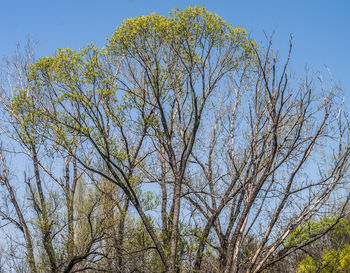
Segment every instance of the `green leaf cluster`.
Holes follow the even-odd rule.
[[[350,221],[342,217],[341,219],[333,217],[324,217],[317,221],[312,221],[308,222],[302,227],[296,228],[285,243],[285,247],[292,247],[310,242],[319,235],[328,231],[327,237],[331,241],[333,241],[337,244],[338,239],[346,238],[350,236]],[[310,255],[306,255],[304,259],[298,264],[298,273],[304,273],[319,272],[323,273],[334,272],[350,272],[350,244],[345,244],[345,245],[335,246],[332,248],[323,250],[320,257]],[[323,247],[320,241],[315,242],[316,246],[321,248]]]
[[[164,60],[171,55],[175,55],[182,58],[184,62],[190,56],[203,63],[206,57],[202,49],[225,48],[231,47],[233,49],[241,48],[245,57],[254,55],[252,50],[257,46],[254,41],[250,39],[246,30],[240,27],[235,28],[216,14],[209,12],[203,7],[196,6],[194,7],[189,7],[183,10],[175,9],[170,12],[170,16],[166,17],[155,13],[149,15],[126,19],[122,22],[121,26],[117,28],[108,42],[107,51],[114,55],[140,57],[144,63],[161,54],[165,52]]]
[[[291,247],[308,242],[327,230],[332,228],[332,235],[335,236],[347,233],[350,233],[350,224],[348,220],[342,218],[340,219],[329,217],[323,217],[318,221],[313,221],[307,222],[304,226],[298,227],[292,232],[284,244],[287,247]]]
[[[334,272],[345,273],[350,272],[350,244],[346,244],[343,248],[339,250],[333,249],[325,252],[322,258],[322,261],[319,261],[313,257],[309,255],[302,260],[298,267],[298,273],[311,273],[315,272],[326,273]]]

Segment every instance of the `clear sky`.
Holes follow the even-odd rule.
[[[263,30],[269,34],[274,31],[275,46],[280,49],[283,58],[288,47],[289,33],[294,33],[294,44],[292,68],[301,74],[306,64],[325,73],[324,64],[329,67],[335,80],[340,81],[347,94],[347,101],[349,101],[350,83],[349,71],[350,57],[350,0],[344,0],[244,0],[171,1],[163,0],[39,0],[0,0],[0,57],[11,55],[17,42],[24,42],[28,33],[39,43],[36,49],[36,55],[40,56],[53,54],[57,48],[65,47],[80,48],[91,42],[99,46],[103,45],[107,36],[111,35],[114,29],[124,19],[154,12],[166,15],[169,10],[176,7],[183,8],[189,5],[203,5],[209,10],[215,12],[234,26],[238,25],[245,28],[250,32],[252,37],[259,41],[263,40]]]

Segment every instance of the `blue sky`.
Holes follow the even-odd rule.
[[[296,0],[292,1],[276,0],[239,0],[184,1],[150,0],[55,0],[25,0],[1,0],[0,21],[0,57],[11,55],[17,42],[24,42],[28,33],[39,43],[36,49],[36,56],[41,56],[53,54],[57,48],[67,47],[80,48],[91,42],[99,46],[104,44],[106,37],[111,35],[114,29],[123,19],[155,12],[166,15],[169,10],[175,7],[183,8],[189,5],[204,5],[209,10],[217,13],[234,26],[238,25],[247,29],[253,38],[259,41],[263,40],[263,30],[269,34],[275,31],[274,39],[275,45],[280,50],[283,58],[288,48],[288,41],[290,33],[294,33],[294,44],[292,68],[298,73],[302,73],[306,65],[325,73],[324,64],[329,67],[334,79],[340,82],[347,94],[347,101],[349,101],[350,83],[349,71],[350,57],[350,1],[344,0],[331,1],[327,0]]]

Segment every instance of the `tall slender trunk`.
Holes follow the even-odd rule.
[[[25,239],[27,254],[27,259],[29,264],[30,270],[31,273],[35,273],[37,272],[35,260],[34,255],[33,247],[29,229],[26,223],[21,220],[20,220],[22,225],[24,237]]]
[[[23,233],[25,241],[26,249],[26,254],[30,270],[31,273],[36,273],[37,271],[34,254],[33,248],[32,241],[29,228],[28,228],[27,224],[20,207],[18,204],[15,194],[12,187],[9,182],[6,168],[3,156],[0,151],[0,158],[3,171],[3,175],[1,180],[5,185],[9,194],[10,194],[11,202],[15,209],[17,216],[19,220],[19,227]]]
[[[46,201],[44,195],[39,169],[39,164],[37,156],[37,152],[33,146],[32,149],[32,157],[35,177],[36,185],[38,191],[40,206],[39,212],[38,210],[40,221],[40,226],[42,234],[42,238],[44,247],[49,259],[51,270],[54,273],[58,270],[57,266],[56,255],[52,243],[51,225],[47,210]]]
[[[68,260],[70,260],[74,255],[75,236],[74,235],[75,231],[74,230],[74,196],[73,196],[70,194],[68,194],[66,198],[67,208],[67,226],[68,230],[67,239],[67,252]]]
[[[174,196],[173,199],[173,212],[172,221],[171,232],[170,245],[169,266],[169,272],[175,272],[176,270],[176,260],[178,235],[179,223],[180,208],[181,186],[181,182],[179,178],[175,178]]]
[[[161,185],[162,197],[161,210],[162,228],[163,244],[166,245],[169,241],[168,234],[167,213],[167,198],[166,177],[166,170],[165,153],[164,148],[162,145],[160,149],[161,173],[161,182],[160,180]]]
[[[121,271],[123,264],[123,247],[125,231],[125,224],[126,216],[128,211],[129,205],[129,199],[126,199],[122,210],[121,213],[119,221],[117,236],[117,265],[119,270]]]
[[[67,243],[67,250],[68,260],[70,260],[74,255],[75,238],[74,217],[74,201],[76,189],[78,181],[78,176],[77,161],[75,157],[73,156],[72,160],[73,170],[73,177],[71,182],[69,168],[70,159],[66,164],[66,195],[67,217],[67,226],[68,230]]]

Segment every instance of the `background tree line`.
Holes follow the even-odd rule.
[[[349,262],[346,242],[349,236],[347,184],[349,157],[349,121],[344,109],[341,90],[334,84],[325,82],[308,71],[298,80],[288,70],[292,47],[291,37],[289,54],[283,62],[273,48],[271,40],[259,45],[240,27],[234,28],[217,15],[199,7],[190,7],[183,10],[173,10],[168,17],[155,14],[127,19],[118,27],[102,49],[90,44],[81,50],[58,49],[55,55],[36,60],[29,45],[24,55],[19,51],[7,64],[7,71],[1,86],[1,189],[3,198],[0,206],[2,246],[1,270],[5,272],[265,272],[346,272]]]

